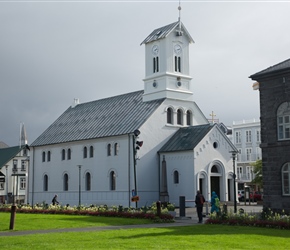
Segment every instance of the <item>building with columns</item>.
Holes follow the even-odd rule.
[[[249,120],[235,121],[233,122],[232,131],[232,141],[238,150],[237,159],[237,181],[239,190],[244,190],[244,186],[252,186],[253,190],[255,190],[259,187],[256,187],[251,183],[255,176],[253,172],[254,167],[251,165],[258,160],[262,160],[262,154],[260,146],[261,140],[261,135],[260,120],[256,119],[251,119],[253,120]]]

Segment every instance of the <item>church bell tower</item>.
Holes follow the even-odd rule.
[[[167,98],[182,100],[191,100],[193,94],[190,87],[192,78],[189,74],[189,44],[194,42],[190,35],[182,23],[179,16],[178,21],[154,30],[140,45],[145,44],[145,67],[144,90],[143,101],[149,101],[158,99]],[[179,5],[179,11],[181,9]]]

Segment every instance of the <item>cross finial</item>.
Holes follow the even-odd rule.
[[[213,111],[212,111],[211,115],[210,113],[211,119],[212,124],[214,124],[214,117],[216,116]]]

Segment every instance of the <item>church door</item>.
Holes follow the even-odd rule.
[[[220,177],[218,176],[211,176],[211,194],[214,190],[215,192],[218,196],[220,199]]]

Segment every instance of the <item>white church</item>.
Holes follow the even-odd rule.
[[[207,200],[210,200],[212,191],[216,192],[222,201],[234,201],[233,163],[231,151],[238,151],[218,124],[210,124],[193,99],[189,66],[189,45],[194,41],[179,18],[178,21],[154,30],[141,44],[145,46],[145,54],[146,66],[143,90],[80,104],[78,99],[31,144],[31,157],[30,161],[27,200],[32,205],[43,202],[50,203],[54,195],[58,194],[58,201],[64,205],[118,205],[136,207],[136,202],[131,200],[133,196],[138,196],[137,207],[148,205],[159,200],[174,203],[179,206],[179,196],[185,196],[187,201],[194,199],[197,190],[201,190]],[[185,205],[193,206],[193,203]]]

